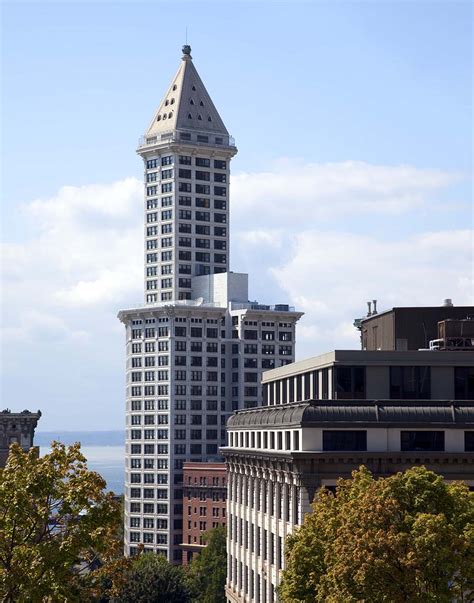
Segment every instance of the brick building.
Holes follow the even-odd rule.
[[[183,472],[184,477],[183,520],[183,564],[189,563],[192,559],[193,555],[200,551],[204,546],[201,542],[202,533],[213,528],[226,525],[227,474],[225,462],[211,462],[207,463],[195,462],[184,463]]]

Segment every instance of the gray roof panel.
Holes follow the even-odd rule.
[[[232,429],[249,428],[256,426],[268,427],[272,426],[276,428],[314,426],[328,424],[399,424],[449,424],[474,426],[474,401],[456,401],[370,400],[346,400],[342,401],[332,400],[315,400],[309,402],[261,407],[237,412],[228,419],[227,427]]]

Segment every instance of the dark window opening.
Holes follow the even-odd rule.
[[[401,451],[444,451],[444,431],[401,431]]]
[[[343,430],[339,431],[333,430],[323,430],[323,451],[367,451],[367,431],[348,431]]]
[[[335,369],[335,399],[365,399],[365,367],[337,366]]]
[[[390,399],[430,399],[431,393],[431,384],[430,367],[413,367],[406,366],[402,367],[390,367]]]

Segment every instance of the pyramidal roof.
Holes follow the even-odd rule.
[[[184,45],[183,50],[182,62],[148,128],[145,135],[151,136],[178,129],[217,133],[228,135],[227,130],[212,101],[192,61],[190,46]]]

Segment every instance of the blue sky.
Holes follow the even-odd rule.
[[[265,302],[288,300],[305,310],[298,347],[300,358],[333,347],[356,347],[350,319],[364,310],[365,298],[380,297],[382,306],[441,302],[442,297],[455,297],[455,303],[472,303],[472,62],[472,7],[470,2],[171,2],[4,2],[2,8],[2,232],[6,248],[2,291],[4,316],[3,399],[11,407],[43,408],[42,428],[91,428],[89,410],[95,409],[95,428],[121,427],[123,418],[123,335],[115,317],[118,308],[141,302],[140,180],[143,169],[134,149],[179,64],[186,26],[195,64],[227,126],[236,139],[240,154],[233,160],[232,207],[232,269],[251,272],[251,294]]]

